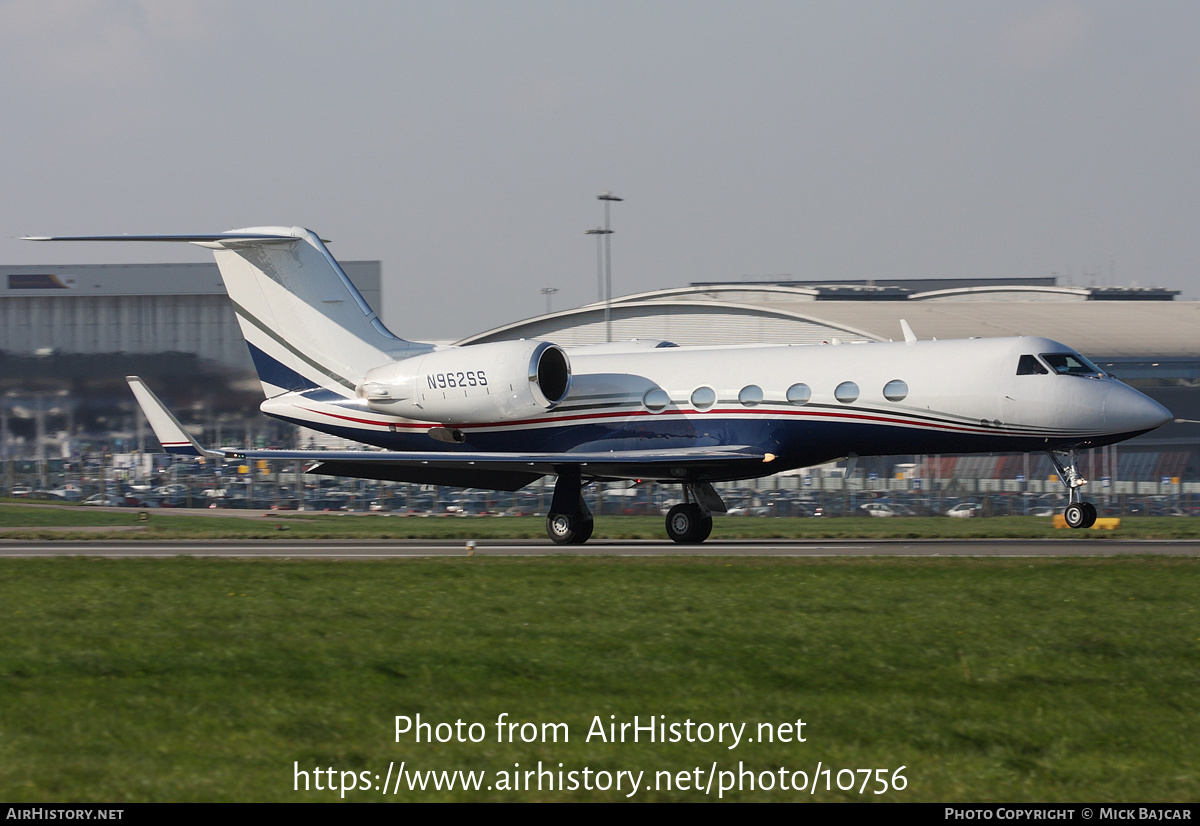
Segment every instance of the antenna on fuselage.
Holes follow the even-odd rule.
[[[906,319],[900,319],[900,324],[904,337],[905,343],[911,343],[917,341],[917,338]]]

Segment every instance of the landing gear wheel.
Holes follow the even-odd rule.
[[[1095,524],[1097,517],[1097,512],[1095,507],[1092,503],[1084,502],[1081,504],[1085,511],[1085,515],[1084,524],[1080,527],[1085,528],[1090,528]]]
[[[589,516],[580,522],[576,535],[572,541],[572,544],[585,544],[592,535],[594,524],[594,520]]]
[[[702,542],[708,537],[712,528],[712,521],[711,516],[705,516],[697,503],[685,503],[674,506],[669,512],[666,519],[666,527],[668,535],[674,542],[689,544]]]
[[[558,513],[551,513],[547,515],[546,530],[549,537],[555,544],[563,545],[570,544],[584,544],[593,533],[594,521],[590,514],[583,516]]]
[[[581,527],[581,519],[568,514],[556,513],[547,514],[546,528],[549,538],[556,544],[564,545],[574,543]]]
[[[1092,522],[1088,523],[1088,511],[1086,503],[1071,503],[1066,508],[1064,512],[1064,518],[1068,526],[1073,529],[1079,529],[1088,527],[1092,523],[1094,523],[1095,517],[1093,508]]]

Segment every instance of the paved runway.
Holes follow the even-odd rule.
[[[655,540],[594,540],[582,546],[555,546],[547,540],[494,540],[475,542],[474,555],[480,557],[576,556],[581,557],[708,557],[721,556],[756,557],[1107,557],[1129,555],[1200,556],[1200,540],[1141,541],[1119,540],[759,540],[711,540],[696,547]],[[222,557],[247,558],[377,559],[468,556],[466,545],[462,540],[294,541],[183,541],[172,542],[0,541],[0,558],[87,556],[113,558]]]

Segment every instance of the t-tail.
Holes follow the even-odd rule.
[[[35,238],[29,240],[133,241],[184,241],[211,248],[267,398],[290,392],[301,392],[322,388],[351,399],[367,371],[386,363],[427,352],[432,346],[405,341],[390,333],[316,234],[301,227],[257,227],[203,235],[82,236]]]

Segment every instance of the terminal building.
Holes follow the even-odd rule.
[[[1200,302],[1180,300],[1176,291],[1145,287],[1060,286],[1054,278],[1002,279],[706,282],[636,294],[514,322],[460,340],[462,345],[519,338],[544,338],[568,347],[612,340],[657,339],[681,345],[755,343],[852,344],[902,338],[901,319],[906,320],[920,339],[1038,335],[1062,341],[1165,405],[1180,419],[1200,421]],[[123,376],[136,373],[146,378],[163,399],[211,439],[213,427],[262,444],[308,444],[256,412],[262,394],[215,263],[145,265],[3,266],[0,270],[0,382],[4,456],[13,456],[11,439],[32,437],[32,425],[12,412],[35,398],[70,399],[69,431],[131,429],[135,416]],[[1200,425],[1186,421],[1170,424],[1123,446],[1122,474],[1135,472],[1140,479],[1200,479]],[[346,272],[372,307],[381,307],[381,266],[379,261],[342,262]],[[1005,463],[996,457],[989,472],[1001,473]]]

